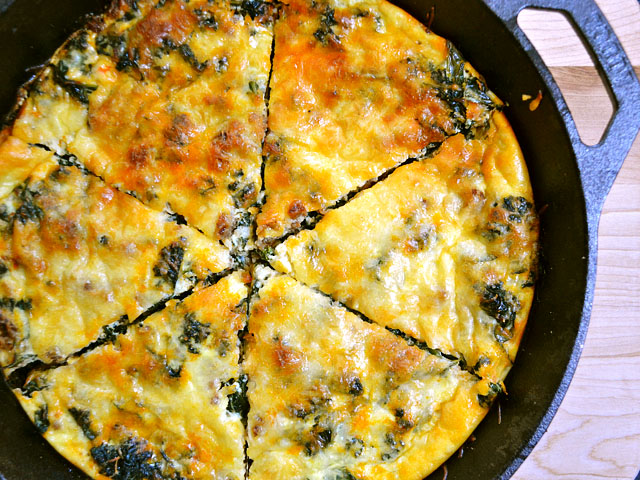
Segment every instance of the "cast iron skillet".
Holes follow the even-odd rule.
[[[604,200],[640,126],[640,85],[622,48],[604,17],[592,0],[394,0],[397,4],[425,23],[431,8],[435,5],[434,31],[453,41],[477,69],[486,77],[488,84],[509,105],[506,111],[522,147],[529,168],[537,206],[546,208],[541,215],[541,255],[542,275],[536,287],[536,297],[517,361],[506,382],[509,396],[501,401],[502,421],[499,425],[495,407],[475,432],[476,441],[466,446],[462,457],[447,461],[448,479],[472,480],[510,477],[542,436],[564,397],[577,364],[586,334],[595,283],[598,219]],[[557,9],[567,14],[588,45],[615,103],[615,114],[601,142],[593,147],[585,146],[581,141],[562,95],[548,70],[516,23],[517,12],[526,7]],[[0,0],[0,111],[8,111],[12,105],[17,87],[29,78],[27,68],[45,61],[70,33],[81,25],[85,13],[103,11],[105,0]],[[0,480],[82,479],[87,478],[55,452],[36,431],[5,384],[0,381]],[[523,93],[534,94],[542,90],[543,99],[538,109],[532,113],[520,98]],[[437,471],[428,480],[442,479],[442,472]]]

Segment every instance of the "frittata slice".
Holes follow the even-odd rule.
[[[461,133],[471,137],[485,129],[491,113],[500,103],[451,43],[431,32],[404,11],[383,0],[293,0],[285,5],[275,26],[275,48],[268,121],[269,133],[265,145],[265,188],[266,202],[259,215],[257,233],[263,244],[272,242],[304,222],[308,214],[324,210],[342,197],[409,158],[422,156],[450,135]]]
[[[491,395],[488,383],[460,369],[455,362],[425,352],[377,325],[367,323],[322,295],[288,277],[258,266],[255,281],[256,292],[251,301],[244,368],[248,376],[248,397],[250,405],[248,425],[249,480],[399,479],[421,479],[435,469],[459,447],[485,415]]]
[[[100,179],[73,166],[62,166],[52,162],[45,162],[35,169],[27,180],[0,203],[0,366],[12,369],[34,360],[56,364],[119,325],[128,323],[159,302],[209,280],[233,264],[228,250],[190,227],[176,224],[166,215],[149,208],[130,196],[108,186]]]
[[[184,0],[156,2],[146,1],[122,2],[88,29],[78,32],[56,54],[37,82],[32,86],[15,122],[12,134],[28,142],[44,144],[61,154],[70,153],[80,157],[87,168],[121,190],[129,192],[153,208],[175,212],[185,217],[188,223],[230,247],[243,248],[248,238],[249,209],[256,201],[261,188],[261,148],[266,126],[265,94],[269,75],[272,38],[271,8],[262,3],[254,8],[245,7],[247,2]]]
[[[130,326],[126,333],[58,368],[32,374],[23,389],[14,391],[39,430],[58,451],[93,478],[134,479],[194,479],[240,480],[244,478],[244,429],[236,398],[241,394],[238,333],[245,326],[247,286],[243,282],[244,273],[237,272],[181,301],[171,300],[165,309],[148,317],[144,323]]]
[[[532,301],[536,261],[537,221],[526,167],[512,131],[502,113],[496,113],[488,133],[482,139],[466,140],[461,134],[446,140],[434,156],[400,167],[383,181],[360,193],[346,205],[328,212],[313,229],[300,232],[277,247],[271,261],[276,269],[292,275],[305,284],[316,287],[382,325],[401,330],[432,347],[459,357],[482,376],[498,383],[503,379],[514,360]]]

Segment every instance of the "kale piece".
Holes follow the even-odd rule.
[[[353,437],[346,442],[346,448],[356,459],[363,453],[364,449],[364,442],[360,439],[356,437]]]
[[[98,435],[91,427],[90,411],[72,407],[67,409],[75,421],[81,429],[84,435],[90,440],[94,440]]]
[[[0,204],[0,220],[4,222],[9,222],[10,220],[10,216],[6,205],[2,204],[1,206]]]
[[[502,282],[486,285],[481,298],[480,303],[482,310],[490,316],[496,319],[500,326],[509,332],[512,328],[517,314],[521,307],[519,300],[510,292],[504,289]]]
[[[50,426],[50,422],[48,418],[48,406],[49,405],[45,404],[37,410],[34,415],[34,424],[39,432],[39,433],[44,434]]]
[[[232,1],[232,5],[235,11],[239,14],[243,16],[249,16],[253,21],[257,17],[268,15],[270,12],[269,3],[262,0],[242,0],[240,1]]]
[[[179,378],[181,375],[182,370],[184,365],[180,365],[177,367],[172,366],[166,363],[165,368],[165,369],[170,377],[175,378]]]
[[[313,35],[323,46],[327,46],[331,40],[339,44],[339,39],[331,27],[338,25],[338,23],[335,19],[335,10],[327,6],[320,19],[320,25]]]
[[[533,205],[523,197],[518,197],[511,196],[503,198],[503,208],[509,211],[522,215],[529,213]]]
[[[48,386],[41,377],[36,377],[30,380],[23,386],[20,389],[23,395],[30,398],[34,392],[43,390],[49,387]]]
[[[199,354],[198,344],[204,342],[211,332],[210,323],[202,323],[197,320],[195,315],[193,312],[189,312],[185,315],[185,319],[183,325],[183,333],[179,336],[179,341],[186,346],[188,351],[193,354]]]
[[[102,34],[96,37],[96,48],[98,53],[104,55],[112,57],[119,61],[122,58],[127,55],[126,50],[126,40],[124,35]]]
[[[456,131],[463,133],[469,138],[472,134],[472,130],[478,126],[466,118],[467,111],[463,101],[467,101],[479,104],[490,110],[497,108],[497,106],[490,97],[484,83],[476,78],[469,75],[465,72],[465,61],[461,54],[452,44],[448,42],[448,55],[440,68],[431,68],[431,77],[438,84],[436,88],[438,97],[446,103],[451,111],[450,116],[454,120]]]
[[[492,241],[503,235],[507,234],[511,229],[511,225],[499,222],[488,222],[485,227],[481,234],[486,240]]]
[[[265,260],[263,261],[268,261],[275,256],[275,250],[272,246],[268,246],[262,249],[256,250],[256,252],[260,259]]]
[[[305,443],[304,441],[305,453],[309,456],[316,455],[319,451],[327,447],[331,442],[333,437],[333,433],[331,429],[317,424],[316,423],[308,434]]]
[[[136,68],[139,72],[139,51],[135,48],[129,50],[127,47],[127,40],[125,35],[103,34],[96,37],[96,48],[98,53],[104,55],[112,57],[116,62],[116,68],[120,71],[128,71]]]
[[[204,71],[208,65],[208,61],[200,62],[197,59],[194,53],[189,45],[185,43],[179,46],[178,50],[180,54],[187,63],[193,68],[199,72]]]
[[[465,71],[464,69],[465,61],[460,52],[450,43],[448,43],[448,54],[441,68],[433,70],[431,75],[434,81],[442,85],[463,85],[465,78]]]
[[[234,207],[238,208],[248,207],[249,202],[253,202],[255,198],[257,192],[254,184],[250,183],[237,190],[233,195]],[[228,187],[231,188],[231,185]]]
[[[252,94],[256,94],[260,93],[260,87],[257,82],[256,82],[252,80],[248,83],[249,89]]]
[[[118,59],[116,66],[117,70],[126,72],[136,68],[139,72],[139,53],[137,48],[132,48],[131,52],[125,51]]]
[[[57,65],[53,65],[53,78],[54,82],[64,89],[74,98],[84,104],[89,104],[89,97],[98,87],[94,85],[87,85],[67,78],[66,75],[68,72],[68,67],[61,59]]]
[[[15,212],[13,217],[13,221],[17,220],[23,225],[30,221],[37,222],[41,221],[44,217],[44,211],[35,202],[40,192],[30,190],[27,188],[23,188],[19,193],[21,204]]]
[[[182,238],[180,240],[172,243],[161,250],[159,260],[153,268],[154,275],[161,278],[174,288],[176,285],[184,256],[184,244],[186,239]]]
[[[410,419],[406,418],[404,409],[398,408],[395,412],[396,422],[400,428],[400,429],[404,430],[408,430],[414,427],[414,423]]]
[[[13,312],[16,308],[24,311],[28,311],[32,309],[32,299],[29,298],[25,299],[16,300],[12,298],[6,297],[0,297],[0,309],[4,309]]]
[[[349,380],[349,386],[348,393],[355,396],[358,396],[362,394],[364,390],[363,386],[359,378],[355,377]]]
[[[154,462],[154,456],[153,452],[147,449],[147,442],[142,439],[131,437],[122,443],[115,446],[104,442],[100,445],[92,448],[90,451],[92,457],[100,468],[100,473],[115,480],[159,480],[163,478],[161,472],[160,466],[158,462]]]
[[[215,65],[215,69],[217,73],[223,73],[227,71],[228,70],[229,62],[227,57],[223,56],[215,60],[214,65]]]
[[[67,46],[67,50],[72,51],[70,50],[86,51],[88,47],[87,36],[87,30],[82,30],[75,35],[68,41]]]
[[[397,439],[393,431],[386,434],[384,439],[386,444],[390,447],[390,450],[381,454],[381,461],[388,461],[392,459],[397,457],[402,447],[404,447],[404,443],[401,439]]]
[[[106,325],[102,327],[102,332],[99,338],[98,343],[114,343],[118,335],[126,333],[128,329],[127,325],[128,317],[124,316],[117,321],[111,324]]]
[[[339,469],[328,472],[324,475],[324,480],[359,480],[344,467]]]
[[[248,414],[249,408],[249,404],[247,396],[247,386],[248,378],[246,374],[241,374],[236,383],[236,392],[228,395],[228,401],[227,410],[232,413],[239,413],[244,419]]]
[[[218,23],[213,13],[208,11],[205,11],[201,9],[195,9],[194,12],[198,19],[198,23],[200,27],[205,28],[210,28],[214,30],[214,31],[218,29]]]
[[[478,401],[480,406],[484,408],[489,408],[492,404],[496,397],[503,392],[502,388],[499,384],[491,383],[489,385],[489,390],[486,395],[477,394]]]

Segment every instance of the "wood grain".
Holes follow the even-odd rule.
[[[598,269],[593,313],[583,353],[575,376],[560,409],[543,438],[514,476],[514,480],[561,479],[634,479],[640,470],[640,138],[637,138],[606,201],[600,223]],[[558,15],[545,18],[546,12],[528,11],[521,14],[519,21],[550,67],[565,96],[585,143],[596,143],[613,110],[589,57],[580,46],[568,25]],[[635,0],[597,0],[600,6],[614,28],[640,76],[640,4]]]

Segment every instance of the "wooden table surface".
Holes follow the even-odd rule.
[[[545,435],[514,476],[514,480],[547,479],[635,479],[640,471],[640,137],[638,137],[625,161],[605,204],[600,223],[597,277],[593,312],[584,349],[577,370],[564,401]],[[586,143],[597,143],[612,111],[610,102],[590,59],[560,14],[528,10],[520,14],[519,22],[547,63],[560,86]],[[640,77],[640,3],[636,0],[596,0],[620,40]]]

